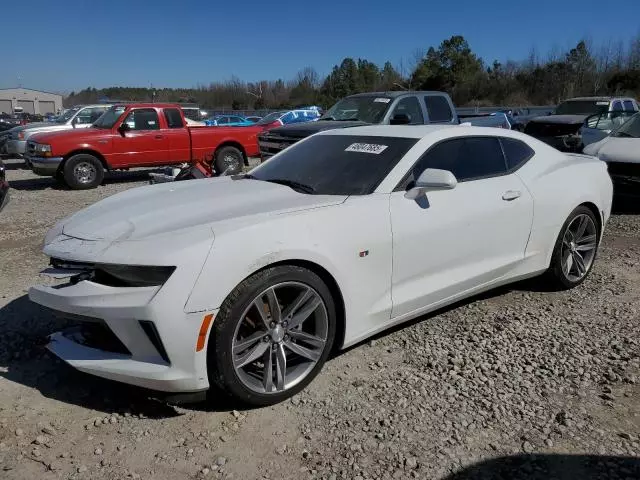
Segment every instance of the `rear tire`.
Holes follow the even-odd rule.
[[[598,221],[593,212],[585,206],[578,206],[568,217],[563,225],[555,244],[547,276],[556,288],[562,290],[574,288],[584,282],[591,270],[595,261],[600,238],[600,231]]]
[[[227,146],[216,150],[215,155],[214,162],[213,162],[217,175],[220,175],[228,169],[230,170],[226,174],[236,174],[241,173],[244,165],[244,157],[242,152],[238,148],[231,146]]]
[[[327,286],[318,275],[302,267],[288,265],[268,268],[256,273],[239,284],[224,301],[213,323],[208,346],[208,373],[210,384],[237,401],[253,406],[264,406],[278,403],[294,395],[306,387],[320,371],[332,348],[336,330],[336,309],[334,300]]]
[[[88,154],[77,154],[68,159],[64,164],[62,168],[63,176],[66,183],[72,190],[82,190],[95,188],[102,183],[105,174],[103,166],[99,159],[92,155]]]

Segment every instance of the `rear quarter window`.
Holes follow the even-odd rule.
[[[519,140],[510,138],[500,137],[500,141],[506,158],[508,171],[513,171],[519,168],[531,158],[536,153],[527,144]]]

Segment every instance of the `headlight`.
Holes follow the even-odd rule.
[[[37,143],[33,144],[35,154],[37,155],[44,156],[46,157],[51,155],[51,146],[47,144],[40,144]]]
[[[94,276],[93,281],[100,284],[118,287],[142,287],[163,285],[175,270],[175,266],[137,266],[104,264],[95,266]]]

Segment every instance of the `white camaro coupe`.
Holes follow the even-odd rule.
[[[75,318],[77,326],[50,336],[49,349],[69,364],[91,374],[165,392],[203,392],[214,386],[242,402],[258,406],[276,403],[303,389],[319,372],[332,349],[343,349],[387,328],[491,288],[544,273],[561,289],[580,285],[592,267],[612,203],[612,186],[605,163],[591,156],[562,153],[533,138],[514,131],[468,126],[373,126],[325,131],[298,142],[244,175],[167,183],[131,189],[103,200],[59,222],[46,235],[44,251],[52,260],[48,273],[61,280],[58,285],[31,287],[29,295],[34,302]]]

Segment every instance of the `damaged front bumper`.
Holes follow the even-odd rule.
[[[206,349],[197,353],[195,349],[204,315],[218,312],[185,313],[180,303],[168,311],[165,305],[156,305],[154,301],[161,287],[113,287],[86,280],[81,280],[74,284],[70,282],[52,286],[34,286],[29,291],[29,298],[36,303],[52,310],[58,316],[69,319],[76,324],[75,328],[51,334],[47,347],[51,352],[76,369],[90,374],[156,391],[180,393],[206,391],[209,387],[206,366]],[[58,272],[49,272],[53,278],[63,276]]]

